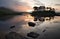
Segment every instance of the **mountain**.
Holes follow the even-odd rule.
[[[3,7],[0,7],[0,15],[21,15],[22,13],[23,12],[18,12],[14,11],[11,9]]]

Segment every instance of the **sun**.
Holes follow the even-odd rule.
[[[34,10],[27,10],[27,12],[32,12]]]

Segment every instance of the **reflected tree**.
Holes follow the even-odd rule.
[[[45,21],[45,18],[48,17],[50,18],[48,20],[54,19],[55,14],[56,16],[55,9],[50,7],[41,6],[39,7],[35,6],[33,7],[34,11],[30,14],[33,16],[34,16],[34,21],[38,21],[37,20],[41,21]],[[43,18],[42,19],[42,17],[43,17]]]

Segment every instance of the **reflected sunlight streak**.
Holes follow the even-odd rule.
[[[26,17],[25,21],[29,21],[33,22],[34,18],[33,16],[32,18],[32,16],[28,14]]]

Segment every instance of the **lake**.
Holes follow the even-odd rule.
[[[0,32],[4,33],[8,33],[12,31],[12,32],[16,32],[20,34],[21,34],[21,35],[26,37],[30,39],[34,39],[35,38],[28,37],[27,34],[27,33],[32,32],[38,33],[39,35],[39,37],[35,39],[58,39],[60,38],[60,17],[59,16],[55,16],[55,18],[50,20],[51,21],[43,21],[45,22],[37,21],[36,22],[32,20],[34,20],[34,17],[30,16],[30,14],[24,14],[22,15],[17,15],[13,17],[10,18],[10,19],[3,21],[0,20]],[[28,22],[32,22],[36,23],[35,27],[30,27],[28,24]],[[11,29],[10,27],[12,26],[16,26],[15,27]]]

